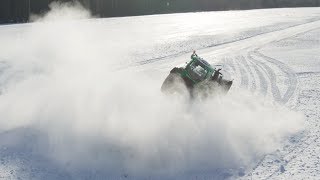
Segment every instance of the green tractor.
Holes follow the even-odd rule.
[[[170,73],[163,83],[161,89],[162,92],[167,93],[181,93],[186,92],[192,97],[199,95],[207,97],[212,94],[224,94],[228,92],[232,85],[233,81],[228,79],[224,77],[223,73],[220,72],[222,68],[218,69],[213,67],[206,61],[197,55],[194,51],[191,57],[191,61],[184,67],[179,67],[181,68],[176,67],[171,70]]]

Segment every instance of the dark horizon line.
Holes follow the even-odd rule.
[[[93,16],[104,18],[107,17],[118,17],[135,16],[146,15],[167,14],[176,13],[199,12],[213,11],[236,10],[264,9],[275,8],[306,7],[320,7],[320,0],[308,0],[307,2],[304,0],[233,0],[0,0],[0,24],[5,24],[22,23],[29,22],[30,14],[43,14],[49,10],[49,4],[54,1],[69,2],[79,1],[83,6],[91,12]]]

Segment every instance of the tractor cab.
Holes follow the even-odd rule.
[[[194,53],[191,57],[191,61],[187,64],[186,69],[186,75],[195,83],[203,81],[206,79],[211,77],[214,71],[214,70],[208,62],[203,59],[199,57]]]

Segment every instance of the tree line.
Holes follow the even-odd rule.
[[[320,0],[77,0],[84,5],[83,6],[91,11],[93,15],[103,17],[128,16],[153,14],[170,13],[182,12],[203,11],[232,10],[266,8],[293,7],[318,7],[320,4]],[[28,22],[30,14],[40,14],[48,11],[50,3],[57,0],[0,0],[0,23],[11,23]],[[76,0],[58,0],[64,2],[73,1]]]

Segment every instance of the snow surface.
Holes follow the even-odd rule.
[[[320,47],[320,8],[305,8],[191,13],[100,19],[91,18],[87,11],[78,6],[54,4],[50,12],[35,19],[36,23],[0,26],[0,179],[308,179],[320,179],[319,109]],[[198,99],[192,102],[182,96],[166,97],[158,90],[170,69],[187,62],[193,49],[198,49],[197,53],[212,64],[222,64],[224,70],[235,79],[229,94],[223,97],[212,97],[206,100]]]

